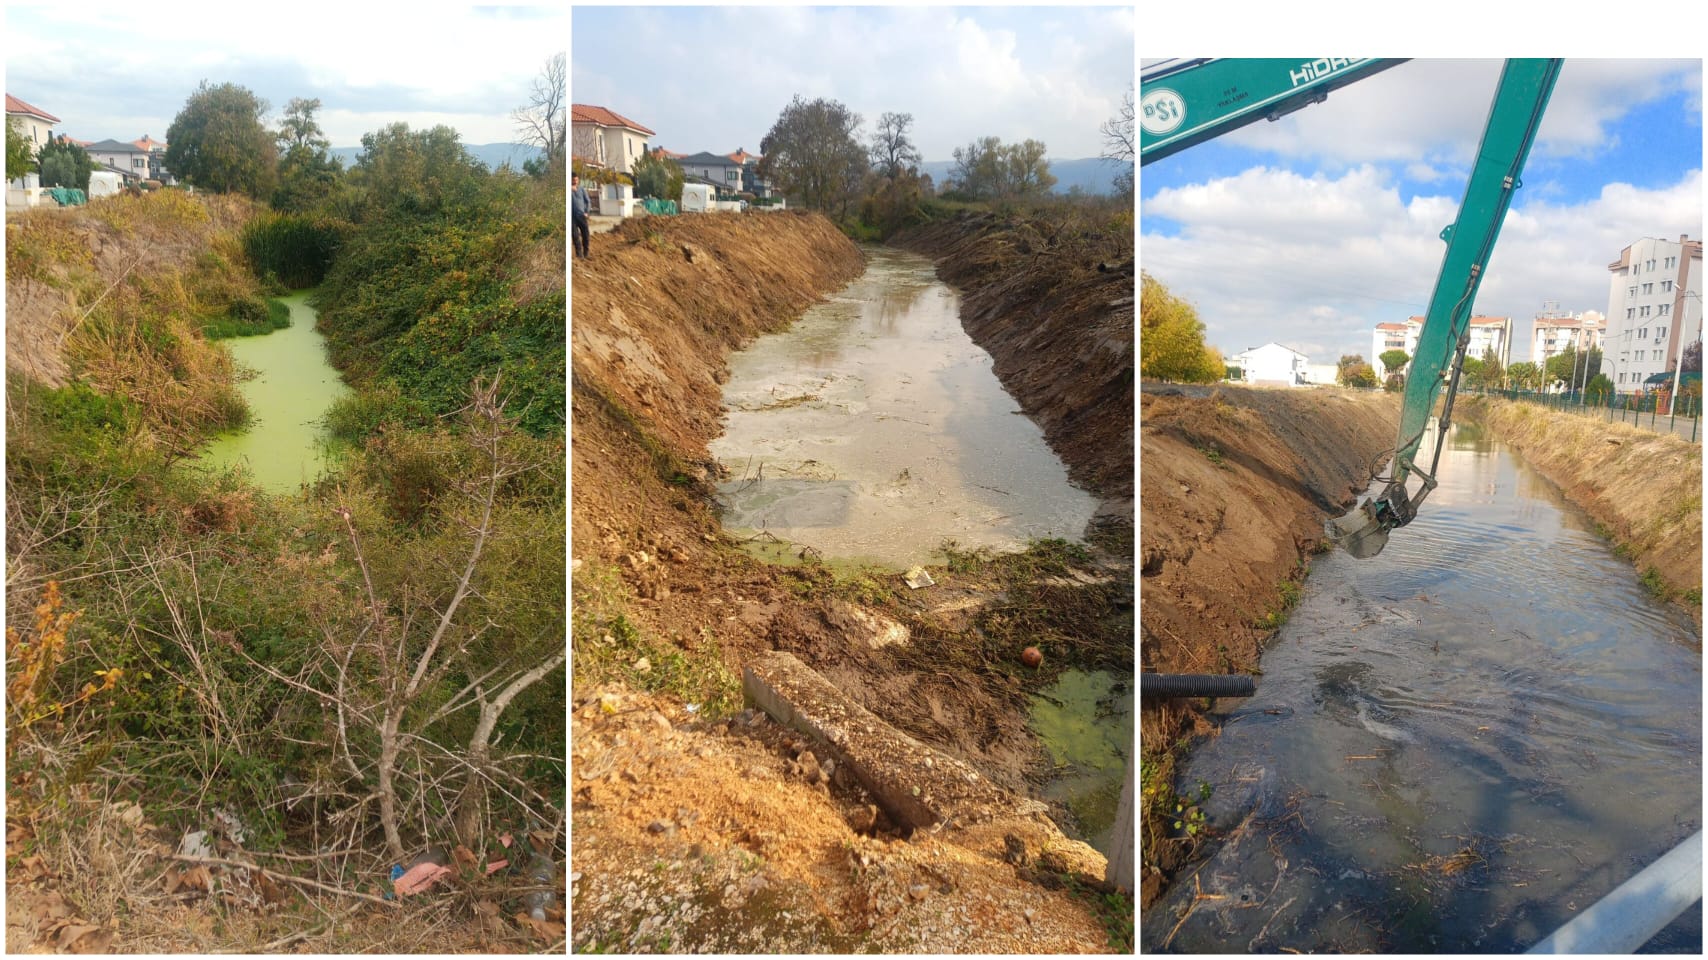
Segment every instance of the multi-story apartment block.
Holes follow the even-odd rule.
[[[1701,285],[1703,242],[1681,235],[1677,242],[1655,238],[1643,238],[1625,248],[1618,259],[1607,265],[1611,274],[1604,365],[1619,393],[1641,390],[1648,378],[1674,369],[1683,347],[1701,338],[1702,316]]]
[[[1535,317],[1532,325],[1530,358],[1540,367],[1550,358],[1561,354],[1569,349],[1576,353],[1602,348],[1606,325],[1606,319],[1596,311],[1566,313],[1560,310],[1557,301],[1549,301]]]
[[[1387,322],[1376,324],[1372,339],[1372,356],[1368,359],[1380,378],[1384,378],[1390,373],[1379,360],[1380,354],[1388,350],[1399,349],[1414,357],[1425,318],[1413,315],[1404,322]],[[1481,359],[1491,347],[1499,359],[1503,368],[1510,363],[1511,335],[1511,317],[1472,316],[1469,326],[1471,340],[1466,354],[1467,358]]]

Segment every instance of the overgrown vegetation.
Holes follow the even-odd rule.
[[[287,865],[332,893],[356,896],[429,843],[496,858],[505,832],[561,861],[565,839],[565,494],[562,182],[483,169],[444,127],[417,134],[398,124],[370,136],[358,168],[296,198],[297,212],[277,215],[247,200],[170,190],[8,219],[7,274],[67,295],[63,330],[63,383],[9,372],[7,384],[8,819],[64,858],[56,865],[65,897],[121,931],[138,918],[100,868],[116,851],[69,854],[120,796],[172,838],[211,826],[220,807],[245,823],[249,850],[310,855]],[[213,434],[248,418],[221,336],[248,335],[288,323],[285,306],[265,296],[325,279],[331,332],[355,392],[340,410],[336,470],[295,496],[268,496],[238,473],[197,469],[192,452]],[[241,172],[230,188],[261,193],[270,179]]]
[[[1142,273],[1140,311],[1140,375],[1146,379],[1185,382],[1216,382],[1224,375],[1225,365],[1219,351],[1204,342],[1205,327],[1190,304],[1172,294],[1163,284],[1148,273]]]

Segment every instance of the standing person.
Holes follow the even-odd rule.
[[[571,202],[572,206],[572,240],[577,256],[585,259],[590,257],[589,240],[589,219],[590,199],[585,189],[581,187],[579,174],[572,174]]]

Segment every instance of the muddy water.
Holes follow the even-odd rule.
[[[1297,951],[1508,952],[1525,949],[1700,827],[1702,775],[1701,635],[1688,616],[1649,597],[1631,567],[1594,534],[1592,523],[1500,444],[1456,427],[1441,461],[1442,485],[1378,557],[1359,562],[1338,551],[1316,558],[1300,605],[1265,654],[1256,698],[1225,702],[1224,728],[1185,763],[1176,790],[1193,798],[1205,782],[1214,790],[1201,809],[1222,838],[1201,868],[1186,868],[1169,894],[1143,917],[1142,938],[1149,949],[1223,953]],[[1648,945],[1649,949],[1701,953],[1700,911],[1691,910]]]
[[[1055,767],[1053,777],[1043,788],[1044,797],[1062,804],[1072,813],[1072,821],[1062,824],[1065,830],[1109,856],[1116,812],[1126,769],[1132,750],[1133,689],[1130,676],[1119,678],[1106,671],[1066,670],[1048,687],[1033,697],[1030,725],[1048,751]]]
[[[259,487],[274,492],[290,492],[319,475],[326,466],[322,420],[331,404],[349,391],[327,359],[323,337],[315,328],[317,313],[307,302],[309,290],[280,298],[290,310],[291,326],[262,336],[237,338],[226,341],[239,367],[256,371],[256,376],[239,385],[253,415],[248,428],[221,435],[201,454],[200,463],[216,469],[242,463]]]
[[[899,567],[927,561],[946,538],[968,547],[1020,549],[1032,538],[1080,539],[1097,505],[1091,495],[1068,484],[1066,469],[1045,444],[1041,429],[1022,413],[992,372],[992,360],[960,328],[958,293],[936,279],[931,261],[911,253],[874,246],[864,274],[784,332],[763,338],[732,358],[723,400],[729,411],[724,434],[710,446],[731,477],[719,487],[725,528],[734,534],[763,534],[815,549],[826,558],[863,560]]]

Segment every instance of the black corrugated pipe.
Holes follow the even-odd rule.
[[[1255,694],[1255,679],[1247,675],[1169,675],[1149,673],[1141,673],[1141,697],[1177,698],[1198,697],[1249,697]]]

